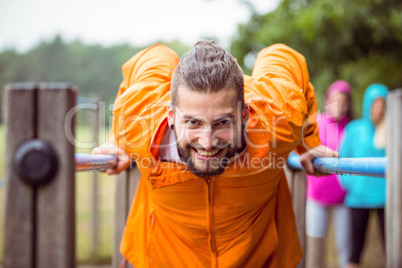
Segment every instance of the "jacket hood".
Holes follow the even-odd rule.
[[[363,100],[363,106],[362,117],[365,118],[370,119],[371,110],[374,100],[380,97],[384,98],[384,100],[386,100],[386,96],[389,92],[388,88],[384,85],[380,84],[372,84],[366,89]]]
[[[338,80],[334,82],[328,87],[328,88],[326,92],[325,101],[325,105],[329,104],[328,103],[329,96],[337,92],[342,92],[349,96],[350,96],[351,92],[351,86],[346,81],[342,80]]]

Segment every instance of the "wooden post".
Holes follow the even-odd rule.
[[[286,164],[285,166],[285,172],[292,198],[293,207],[295,215],[296,221],[296,226],[300,243],[302,247],[303,251],[303,255],[302,259],[296,268],[305,268],[306,244],[306,228],[305,224],[306,220],[306,174],[304,170],[298,170],[298,171],[290,169]]]
[[[91,223],[91,256],[94,257],[98,255],[99,246],[99,177],[98,172],[91,172],[92,179],[91,192]],[[99,126],[99,107],[97,103],[96,105],[97,109],[88,112],[90,120],[89,124],[91,125],[93,137],[94,141],[98,144]],[[96,97],[95,101],[98,102],[98,100]]]
[[[7,185],[6,194],[4,253],[4,268],[13,267],[53,267],[62,268],[75,267],[75,171],[74,144],[69,141],[64,131],[65,124],[74,131],[75,122],[65,122],[66,116],[76,103],[76,90],[70,83],[45,83],[41,84],[25,83],[7,84],[5,90],[7,155],[6,174]],[[47,181],[36,184],[35,180],[43,175],[40,171],[53,169],[58,167],[55,173],[51,172]],[[51,154],[41,151],[34,146],[41,144],[47,144]],[[31,149],[20,152],[23,146]],[[55,161],[47,162],[48,156]]]
[[[20,267],[31,267],[35,259],[34,252],[33,207],[32,202],[34,195],[34,189],[18,178],[16,171],[12,169],[12,157],[5,157],[5,178],[6,184],[5,195],[4,242],[3,264],[4,268]],[[37,84],[19,83],[21,84],[7,84],[4,88],[4,95],[6,143],[5,155],[9,156],[13,156],[16,149],[20,144],[27,140],[35,138],[36,133],[35,126],[35,106]]]
[[[114,229],[113,254],[112,261],[112,268],[119,268],[123,260],[123,257],[120,252],[120,244],[132,200],[133,200],[137,187],[141,177],[141,173],[137,167],[132,168],[127,170],[116,176],[115,191],[115,206]],[[128,262],[124,268],[133,268]]]
[[[307,243],[305,262],[306,267],[311,268],[318,268],[325,267],[325,238],[323,237],[313,237],[307,236]]]
[[[402,164],[402,122],[401,118],[402,112],[402,89],[397,89],[389,94],[387,98],[386,124],[387,126],[387,157],[388,161],[386,173],[387,186],[386,187],[386,262],[387,268],[402,267],[402,254],[401,250],[402,246]]]

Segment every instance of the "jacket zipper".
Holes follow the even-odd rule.
[[[212,267],[217,267],[216,258],[217,254],[214,235],[212,228],[213,228],[213,208],[212,210],[213,202],[213,189],[212,185],[214,180],[214,178],[206,178],[205,180],[207,184],[208,188],[208,200],[209,220],[209,231],[210,237],[209,239],[211,251],[215,260],[212,264]]]

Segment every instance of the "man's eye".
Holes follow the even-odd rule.
[[[190,126],[193,126],[198,125],[198,121],[196,120],[187,120],[186,123],[187,124]]]
[[[217,125],[220,126],[226,126],[230,125],[231,121],[229,120],[222,120],[218,122]]]

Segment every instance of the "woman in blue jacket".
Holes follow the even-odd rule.
[[[346,127],[343,136],[343,144],[340,151],[340,157],[347,158],[372,157],[385,157],[385,102],[387,93],[389,92],[386,86],[379,84],[372,84],[366,90],[363,101],[363,115],[361,119],[351,121]],[[343,175],[341,181],[347,192],[345,199],[345,205],[351,209],[352,237],[352,250],[349,265],[350,268],[359,267],[361,254],[364,246],[366,230],[370,211],[376,209],[377,211],[380,228],[384,245],[385,245],[384,222],[385,193],[386,183],[384,178]]]

